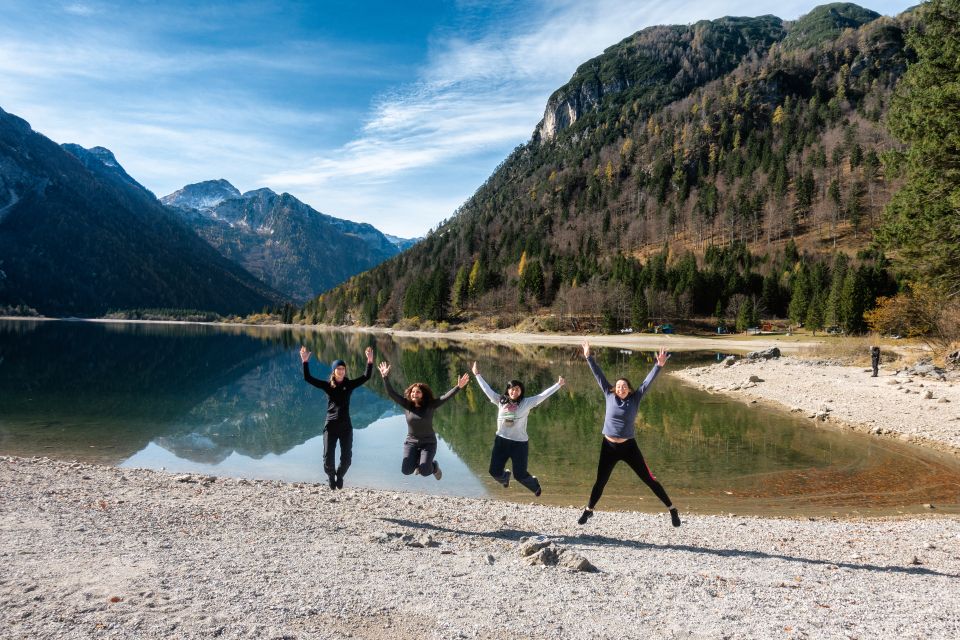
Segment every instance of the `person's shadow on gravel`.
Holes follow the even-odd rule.
[[[505,528],[487,531],[471,531],[456,529],[424,522],[393,518],[381,518],[381,520],[400,526],[416,529],[429,530],[469,537],[477,537],[520,542],[521,537],[543,535],[559,543],[586,546],[614,546],[629,549],[658,549],[679,551],[724,557],[738,557],[762,560],[771,559],[864,571],[896,573],[931,576],[960,577],[960,575],[945,573],[919,566],[903,566],[864,564],[808,558],[741,549],[716,549],[707,547],[677,544],[657,544],[612,538],[600,535],[567,536],[561,535],[557,536],[545,534],[540,531],[524,531]]]

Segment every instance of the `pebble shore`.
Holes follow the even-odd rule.
[[[813,361],[789,357],[769,359],[746,359],[737,357],[729,367],[723,363],[671,371],[672,375],[708,391],[749,402],[759,400],[825,424],[897,439],[960,454],[960,378],[955,371],[944,375],[936,372],[918,373],[916,369],[881,369],[879,377],[872,377],[871,370],[824,361]]]
[[[683,527],[671,528],[668,515],[598,511],[585,527],[576,524],[579,509],[351,488],[336,491],[322,485],[178,475],[33,458],[0,457],[0,626],[3,638],[347,638],[400,640],[410,638],[960,638],[960,518],[940,515],[870,520],[788,519],[684,515]]]

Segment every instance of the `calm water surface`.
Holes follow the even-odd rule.
[[[422,380],[442,394],[476,359],[485,378],[497,389],[514,376],[524,381],[529,393],[537,393],[563,375],[568,385],[530,414],[530,468],[544,486],[543,503],[582,506],[594,481],[603,415],[603,398],[577,348],[402,340],[365,333],[322,333],[276,329],[115,323],[0,321],[0,453],[73,459],[117,465],[242,477],[324,482],[321,444],[326,395],[303,382],[298,350],[303,343],[317,355],[310,365],[314,377],[327,377],[332,359],[346,360],[351,378],[362,373],[364,347],[371,343],[377,350],[376,359],[392,362],[395,387]],[[791,414],[718,398],[661,375],[641,405],[637,440],[649,465],[676,503],[686,510],[745,514],[868,515],[921,512],[923,503],[935,503],[941,512],[960,512],[960,463],[955,456],[816,426]],[[351,404],[355,433],[353,462],[346,484],[529,502],[535,498],[515,482],[505,490],[487,475],[496,411],[474,382],[438,412],[434,423],[441,438],[437,458],[445,473],[442,481],[399,473],[405,422],[375,372],[371,381],[354,393]],[[607,487],[599,508],[660,510],[659,502],[625,465],[619,465]],[[597,349],[598,359],[610,379],[623,375],[639,384],[653,364],[652,353]],[[717,359],[716,353],[675,353],[671,369]]]

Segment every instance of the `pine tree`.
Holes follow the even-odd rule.
[[[455,277],[452,293],[452,305],[455,311],[461,311],[465,309],[467,305],[469,294],[469,275],[465,266],[461,266],[458,270]]]
[[[806,264],[801,264],[801,268],[795,271],[791,280],[791,286],[792,290],[788,313],[790,319],[793,324],[798,325],[802,324],[806,318],[807,308],[810,302],[810,290],[808,270]]]
[[[886,122],[892,133],[909,145],[906,154],[907,181],[887,206],[881,237],[889,247],[897,249],[900,260],[916,278],[941,286],[950,295],[960,294],[960,109],[957,105],[960,101],[960,0],[932,0],[921,5],[916,28],[908,35],[908,41],[917,53],[917,62],[910,66],[898,85]]]

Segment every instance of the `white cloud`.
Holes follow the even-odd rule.
[[[790,20],[812,9],[816,1],[786,1],[773,6],[767,1],[644,2],[557,0],[536,5],[503,3],[493,10],[510,11],[508,19],[471,23],[459,31],[437,31],[431,38],[428,59],[410,82],[378,95],[360,125],[347,124],[324,103],[290,100],[277,107],[262,90],[248,88],[239,70],[267,77],[380,76],[387,65],[375,50],[315,41],[283,41],[259,47],[230,49],[166,47],[143,43],[142,28],[94,27],[87,31],[63,29],[48,37],[0,25],[0,80],[4,87],[4,108],[23,116],[55,140],[110,147],[133,176],[162,195],[189,182],[223,176],[242,189],[266,186],[290,193],[329,214],[370,222],[397,235],[420,235],[451,214],[486,178],[491,170],[514,146],[527,140],[541,117],[549,94],[567,81],[577,66],[638,30],[650,25],[685,23],[728,15],[776,14]],[[66,12],[87,18],[98,5],[79,1],[61,5]],[[907,7],[907,3],[886,2],[880,11],[892,14]],[[491,5],[461,0],[460,7],[471,11]],[[167,26],[188,16],[164,13]]]

